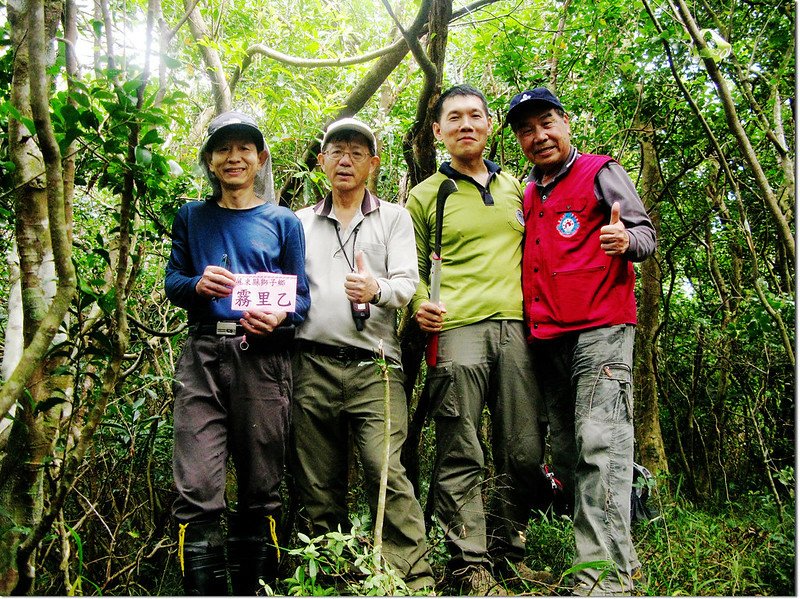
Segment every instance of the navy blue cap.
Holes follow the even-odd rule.
[[[528,109],[537,104],[547,104],[563,111],[565,110],[559,99],[548,89],[544,87],[539,87],[522,92],[514,96],[511,100],[506,118],[506,123],[510,123],[515,120]]]

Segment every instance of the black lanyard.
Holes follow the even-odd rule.
[[[331,221],[335,228],[337,239],[343,255],[351,272],[356,272],[355,265],[355,256],[356,250],[355,250],[357,234],[361,225],[357,225],[352,235],[353,240],[352,247],[352,262],[348,257],[339,232],[340,226],[336,221]]]

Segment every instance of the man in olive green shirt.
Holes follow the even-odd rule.
[[[436,429],[437,454],[431,490],[438,522],[444,527],[451,556],[447,567],[460,592],[480,595],[503,594],[490,571],[508,576],[523,569],[526,528],[543,449],[539,425],[540,399],[523,323],[521,280],[521,245],[523,236],[522,191],[516,179],[482,156],[492,124],[484,94],[469,86],[460,85],[443,92],[434,109],[433,135],[443,142],[451,157],[436,173],[412,189],[407,206],[414,225],[421,281],[411,305],[421,330],[440,334],[436,366],[428,369],[427,385],[431,396]],[[442,231],[442,274],[439,306],[429,301],[430,257],[434,241],[437,190],[446,177],[455,180],[458,189],[446,200]],[[480,442],[480,426],[484,405],[491,414],[496,507],[490,515],[489,534],[481,493],[484,457]]]

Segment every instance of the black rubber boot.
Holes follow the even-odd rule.
[[[228,594],[222,527],[219,522],[194,522],[179,523],[178,531],[179,543],[179,562],[182,568],[184,591],[186,595],[199,596],[223,596]]]
[[[280,523],[279,512],[269,512],[262,510],[254,510],[243,513],[237,513],[231,519],[230,533],[227,542],[228,558],[233,594],[239,596],[259,594],[263,588],[260,580],[274,588],[278,575],[278,568],[281,554],[277,535]]]

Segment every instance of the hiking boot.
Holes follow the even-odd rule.
[[[280,518],[278,511],[269,512],[259,509],[231,514],[227,548],[228,566],[230,571],[233,594],[237,596],[251,596],[263,592],[262,581],[273,589],[277,580],[280,561],[280,545],[277,538],[277,524]]]
[[[504,565],[500,566],[500,577],[504,580],[510,580],[515,579],[530,583],[550,585],[556,583],[556,578],[551,572],[545,571],[533,570],[522,561],[516,562],[511,562],[506,560]]]
[[[184,594],[190,596],[214,596],[227,595],[228,588],[223,536],[220,521],[200,521],[178,522],[178,559],[183,577]]]
[[[453,571],[452,575],[454,579],[454,587],[458,590],[459,594],[474,596],[507,596],[505,589],[498,583],[490,572],[483,565],[475,564]]]

